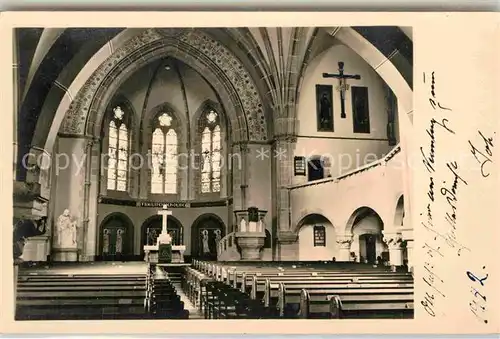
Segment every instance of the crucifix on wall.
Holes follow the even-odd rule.
[[[335,78],[339,79],[339,84],[336,89],[340,92],[341,104],[341,118],[346,118],[345,107],[345,92],[349,89],[349,85],[346,83],[346,79],[351,79],[360,80],[362,76],[358,75],[354,75],[344,74],[344,62],[338,62],[339,70],[338,68],[339,73],[337,74],[323,73],[323,78]]]

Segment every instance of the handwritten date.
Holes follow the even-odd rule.
[[[474,283],[471,287],[471,293],[473,297],[469,304],[470,311],[475,315],[478,320],[486,324],[489,322],[486,318],[487,312],[486,303],[487,299],[482,290],[488,277],[488,273],[483,273],[483,278],[479,277],[474,273],[467,271],[466,274],[470,280]],[[487,268],[483,266],[483,271]]]

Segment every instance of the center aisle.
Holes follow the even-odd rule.
[[[204,315],[200,312],[198,308],[193,305],[189,299],[185,294],[182,289],[181,284],[177,282],[173,284],[176,289],[177,293],[182,301],[184,302],[184,309],[188,310],[189,312],[189,319],[204,319]]]

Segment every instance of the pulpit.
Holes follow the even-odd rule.
[[[176,263],[184,263],[184,253],[186,248],[185,245],[172,245],[172,239],[167,229],[167,219],[168,215],[172,215],[172,211],[168,210],[166,205],[164,205],[162,210],[157,213],[162,216],[162,232],[158,237],[155,245],[145,245],[144,248],[145,255],[144,260],[147,262],[163,264]]]
[[[264,245],[266,236],[265,232],[265,228],[263,220],[267,212],[260,210],[256,207],[251,207],[246,210],[240,211],[234,211],[238,225],[237,231],[235,235],[240,251],[242,261],[254,261],[261,260],[260,252]]]

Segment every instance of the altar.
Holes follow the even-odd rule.
[[[144,261],[154,263],[159,263],[159,247],[158,243],[155,245],[145,245],[144,250],[145,254]],[[185,245],[172,245],[171,248],[171,263],[184,263],[184,254],[186,247]]]
[[[168,210],[166,205],[164,205],[162,210],[158,211],[158,214],[162,216],[162,232],[158,237],[155,245],[144,245],[143,249],[145,254],[144,261],[152,263],[163,263],[167,264],[170,263],[175,264],[184,263],[184,253],[186,249],[186,245],[173,245],[171,236],[168,234],[167,223],[167,219],[168,215],[172,215],[172,211]]]

